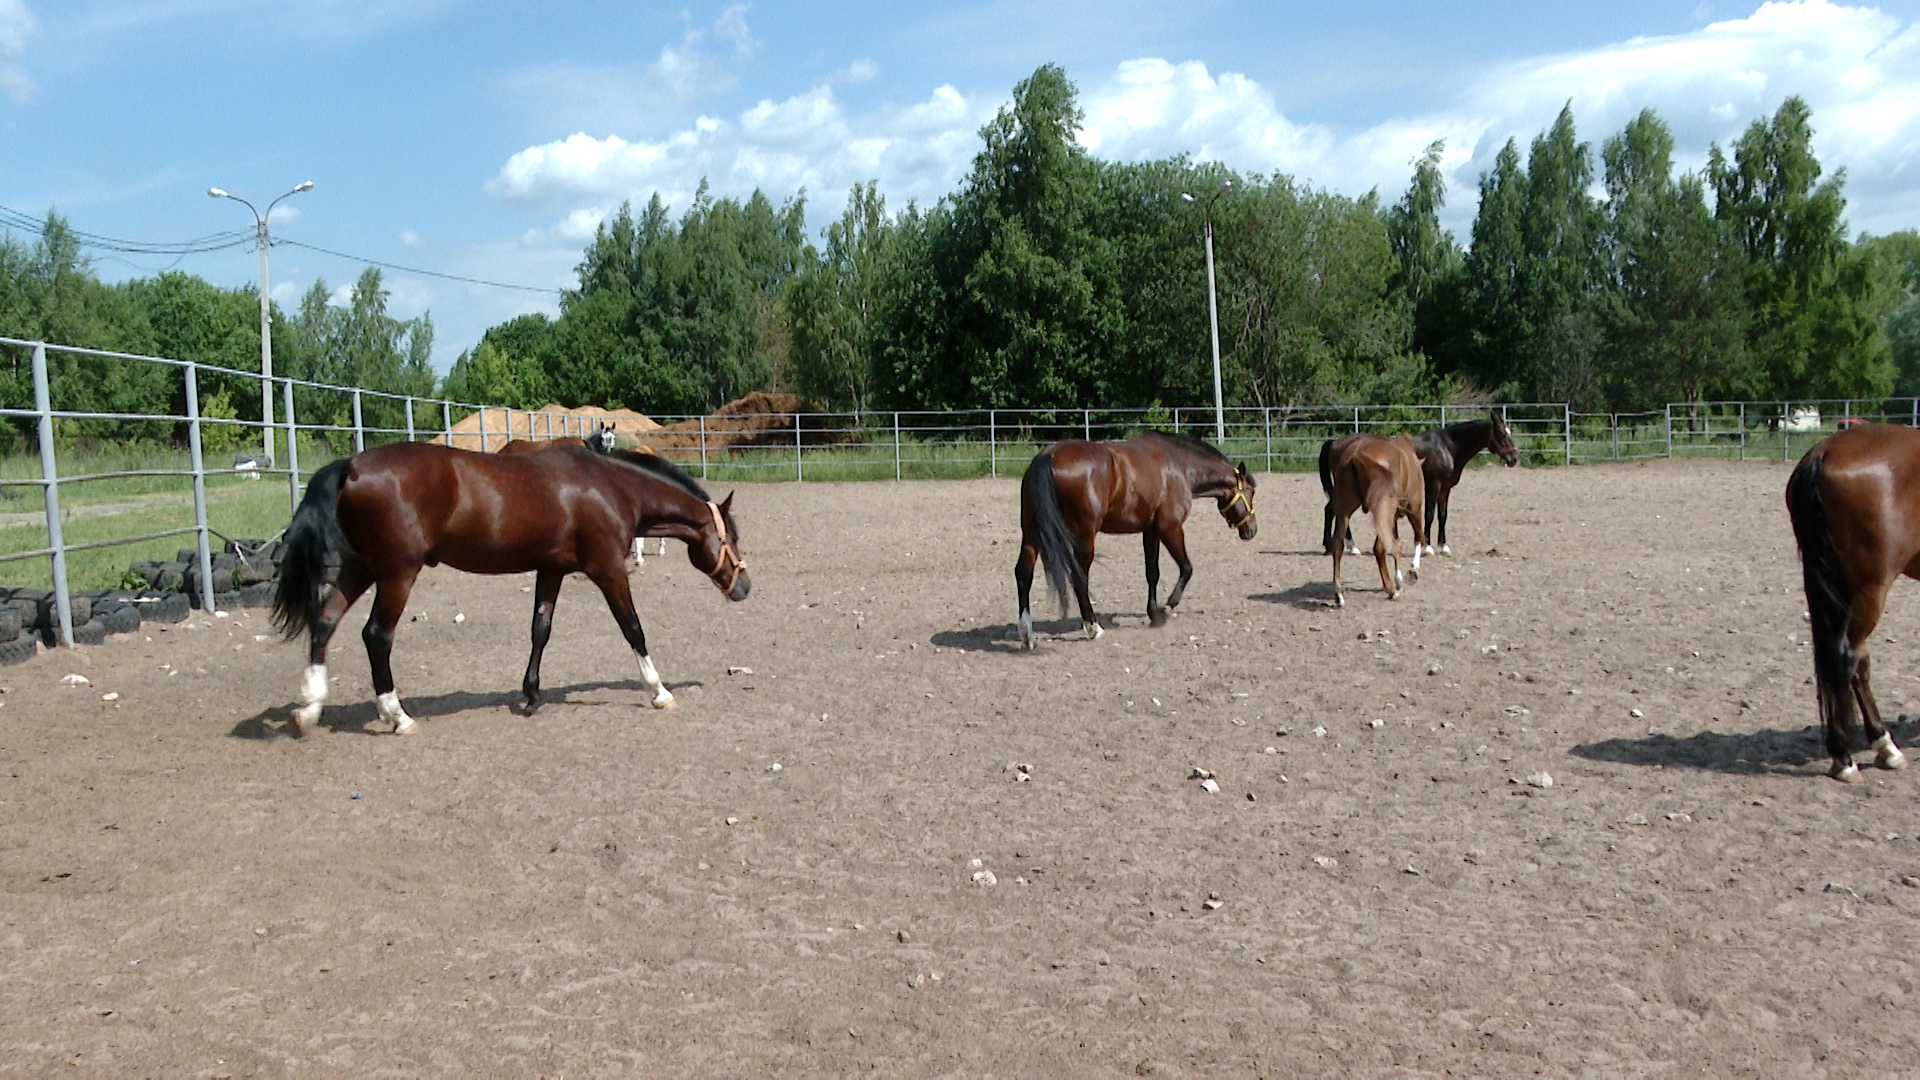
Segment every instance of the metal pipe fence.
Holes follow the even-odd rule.
[[[514,438],[541,440],[591,435],[593,417],[570,412],[511,409],[276,377],[282,404],[268,444],[260,420],[234,416],[232,386],[260,385],[259,374],[191,362],[0,337],[0,347],[30,352],[33,407],[0,409],[0,417],[30,423],[38,452],[34,476],[0,458],[0,499],[23,487],[40,489],[47,543],[9,551],[0,542],[0,567],[18,560],[48,559],[60,644],[73,644],[69,555],[192,535],[198,606],[210,611],[220,602],[212,585],[211,544],[221,533],[210,520],[209,499],[265,476],[286,477],[288,517],[302,496],[303,464],[392,442],[423,440],[492,453]],[[1704,402],[1639,413],[1577,413],[1562,404],[1272,406],[1227,409],[1225,439],[1214,439],[1212,408],[1008,409],[655,417],[656,428],[622,427],[623,442],[664,455],[709,481],[823,481],[1017,476],[1046,445],[1064,439],[1119,439],[1151,429],[1206,438],[1229,457],[1265,471],[1313,471],[1322,441],[1348,433],[1416,431],[1489,415],[1502,415],[1527,465],[1559,465],[1707,456],[1784,460],[1841,427],[1868,421],[1920,425],[1920,398],[1791,402]],[[70,543],[61,527],[76,508],[61,497],[97,485],[169,484],[184,485],[191,496],[193,524]],[[105,383],[104,369],[127,364],[178,389],[178,412],[140,413],[61,408],[63,381],[52,376],[56,356],[68,381]],[[92,425],[123,441],[145,432],[151,441],[187,450],[161,453],[162,462],[60,475],[61,446]],[[281,450],[282,460],[265,459],[264,445]]]

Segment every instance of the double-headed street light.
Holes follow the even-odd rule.
[[[272,360],[270,330],[270,305],[268,293],[268,253],[269,243],[268,218],[278,202],[294,194],[311,190],[314,185],[310,179],[274,199],[263,213],[255,208],[251,202],[217,187],[208,189],[209,197],[231,199],[247,207],[255,219],[259,257],[260,340],[261,352],[262,423],[264,467],[272,468],[274,460],[272,385]]]
[[[1202,202],[1189,193],[1182,193],[1181,198],[1190,203],[1198,203],[1203,208],[1203,230],[1205,246],[1213,366],[1213,385],[1216,409],[1216,441],[1223,444],[1226,438],[1223,397],[1212,234],[1211,213],[1214,203],[1231,188],[1232,180],[1221,181],[1217,190]]]

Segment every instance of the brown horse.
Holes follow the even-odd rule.
[[[611,425],[602,425],[587,437],[563,436],[540,440],[528,438],[514,438],[495,453],[514,454],[531,452],[559,446],[585,447],[603,455],[609,453],[616,447],[616,433]]]
[[[1860,778],[1853,756],[1856,705],[1880,768],[1903,769],[1908,761],[1884,726],[1870,684],[1870,659],[1866,643],[1882,614],[1891,585],[1901,575],[1920,578],[1920,433],[1907,427],[1875,424],[1844,430],[1817,443],[1798,463],[1787,484],[1786,501],[1803,564],[1803,581],[1812,633],[1817,696],[1833,778],[1849,782]]]
[[[617,451],[603,456],[574,446],[502,457],[416,442],[381,446],[329,464],[315,474],[287,530],[273,619],[289,639],[308,633],[311,653],[299,705],[293,712],[295,735],[305,735],[317,720],[327,693],[325,659],[328,642],[347,609],[370,587],[378,588],[363,638],[370,658],[378,714],[403,735],[417,730],[397,698],[390,662],[393,634],[420,568],[441,563],[483,575],[536,571],[532,649],[522,686],[529,714],[539,706],[539,669],[561,583],[568,573],[583,573],[600,588],[637,661],[656,709],[675,705],[651,661],[623,567],[630,540],[640,535],[684,540],[691,562],[731,600],[743,600],[751,589],[730,511],[732,496],[715,505],[700,485],[663,458]],[[339,565],[336,582],[326,581],[328,563]]]
[[[1333,559],[1333,578],[1336,606],[1344,606],[1340,567],[1348,545],[1337,542],[1335,527],[1350,541],[1349,519],[1356,510],[1364,508],[1372,516],[1375,530],[1374,552],[1387,598],[1396,599],[1403,582],[1400,564],[1403,556],[1398,523],[1403,516],[1412,522],[1416,540],[1410,576],[1417,581],[1421,551],[1427,541],[1422,514],[1425,488],[1421,462],[1408,435],[1401,434],[1390,437],[1361,433],[1330,441],[1322,448],[1321,473],[1329,498],[1327,527],[1325,533],[1326,549]],[[1389,574],[1387,536],[1392,536],[1393,570]]]
[[[1147,433],[1116,444],[1065,440],[1043,449],[1031,462],[1022,480],[1022,546],[1015,570],[1019,604],[1019,631],[1029,650],[1037,645],[1029,606],[1035,561],[1039,559],[1063,614],[1069,588],[1078,600],[1084,632],[1092,639],[1103,633],[1089,599],[1088,577],[1098,533],[1143,534],[1150,625],[1161,626],[1181,600],[1193,572],[1185,547],[1183,526],[1195,497],[1214,497],[1222,515],[1244,541],[1253,539],[1258,528],[1252,500],[1256,484],[1244,465],[1236,466],[1212,446],[1191,437]],[[1181,571],[1164,609],[1158,605],[1159,557],[1163,544]]]
[[[1421,462],[1424,486],[1424,526],[1428,538],[1424,554],[1435,555],[1434,540],[1439,541],[1439,553],[1451,554],[1446,538],[1450,492],[1458,485],[1470,461],[1484,450],[1494,453],[1509,469],[1518,464],[1518,451],[1504,422],[1496,416],[1432,429],[1413,436],[1414,449]],[[1331,554],[1333,510],[1327,457],[1337,439],[1323,443],[1320,462],[1323,488],[1328,493],[1323,540]],[[1348,554],[1359,554],[1349,527],[1345,533]]]

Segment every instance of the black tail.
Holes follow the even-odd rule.
[[[1320,478],[1324,493],[1331,497],[1333,487],[1330,466],[1330,457],[1331,449],[1334,440],[1327,440],[1322,443],[1319,454],[1318,463]]]
[[[1070,592],[1075,595],[1085,590],[1087,583],[1081,557],[1083,553],[1079,539],[1069,529],[1060,508],[1052,455],[1044,452],[1034,458],[1023,476],[1022,489],[1023,503],[1032,510],[1040,559],[1051,590],[1063,615],[1066,611]]]
[[[272,611],[273,624],[290,640],[319,626],[329,556],[343,560],[355,557],[338,520],[337,499],[351,459],[340,459],[327,465],[311,476],[306,493],[285,532],[280,575]]]
[[[1786,492],[1792,526],[1802,557],[1804,586],[1812,632],[1817,695],[1822,718],[1830,731],[1844,732],[1850,741],[1857,719],[1852,689],[1859,659],[1848,634],[1854,596],[1832,539],[1820,485],[1825,457],[1817,452],[1802,460],[1793,471]]]

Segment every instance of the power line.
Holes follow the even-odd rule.
[[[83,246],[94,249],[126,254],[177,256],[212,252],[243,245],[253,240],[253,230],[229,230],[185,241],[171,242],[156,242],[128,240],[90,232],[67,225],[65,231]],[[46,220],[0,204],[0,227],[7,227],[37,234],[45,228]]]
[[[294,240],[275,237],[272,242],[275,246],[286,245],[400,272],[426,276],[459,282],[520,291],[549,294],[558,294],[562,289],[550,287],[538,287],[500,282],[406,266],[365,258]]]

